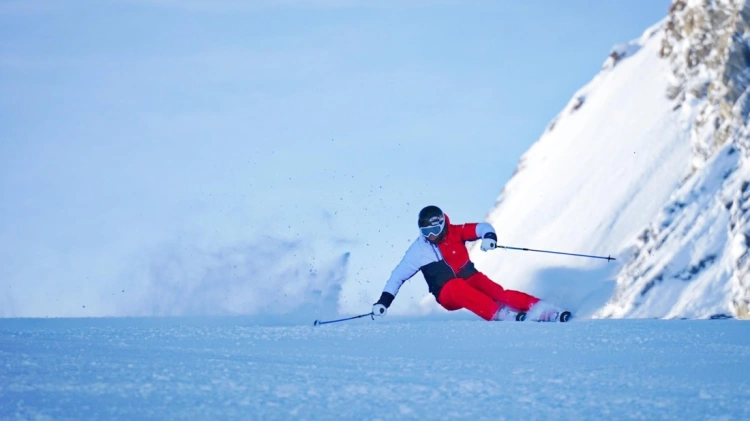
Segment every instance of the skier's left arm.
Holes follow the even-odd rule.
[[[482,222],[478,223],[468,223],[460,226],[461,239],[464,241],[475,241],[481,239],[482,243],[480,247],[483,251],[487,251],[495,249],[497,244],[497,235],[492,225],[486,222]]]
[[[378,301],[373,306],[373,314],[379,316],[384,316],[388,308],[391,304],[404,282],[414,276],[422,265],[418,251],[417,242],[415,242],[407,251],[400,262],[392,272],[384,288]]]

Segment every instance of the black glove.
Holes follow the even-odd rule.
[[[372,311],[374,316],[379,316],[381,317],[386,315],[387,309],[391,304],[395,296],[387,292],[383,292],[380,298],[373,306]]]

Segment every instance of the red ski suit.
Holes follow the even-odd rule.
[[[488,223],[471,223],[459,225],[452,225],[446,214],[446,234],[438,244],[434,244],[421,236],[414,242],[393,272],[386,284],[380,301],[388,307],[403,283],[421,270],[431,292],[443,307],[451,311],[465,308],[473,312],[486,320],[490,320],[502,306],[507,306],[517,311],[526,311],[540,300],[520,291],[506,290],[475,268],[464,242],[478,240],[488,232],[495,232]]]

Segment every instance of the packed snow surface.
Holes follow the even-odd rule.
[[[374,322],[368,318],[320,326],[281,323],[241,318],[2,319],[0,327],[0,419],[140,419],[373,419],[488,419],[495,420],[614,419],[750,419],[750,324],[734,320],[577,320],[569,323],[483,322],[464,312],[420,319],[389,317]]]

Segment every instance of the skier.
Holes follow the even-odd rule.
[[[373,306],[372,313],[377,316],[384,316],[403,283],[421,270],[431,292],[441,306],[450,311],[466,308],[484,319],[489,321],[512,320],[556,321],[567,322],[571,313],[523,292],[505,289],[477,270],[469,258],[469,254],[464,242],[482,239],[481,250],[488,251],[496,248],[497,237],[493,227],[488,223],[469,223],[461,225],[451,224],[449,219],[438,206],[427,206],[420,211],[418,218],[420,236],[413,242],[400,262],[392,272],[379,299]]]

